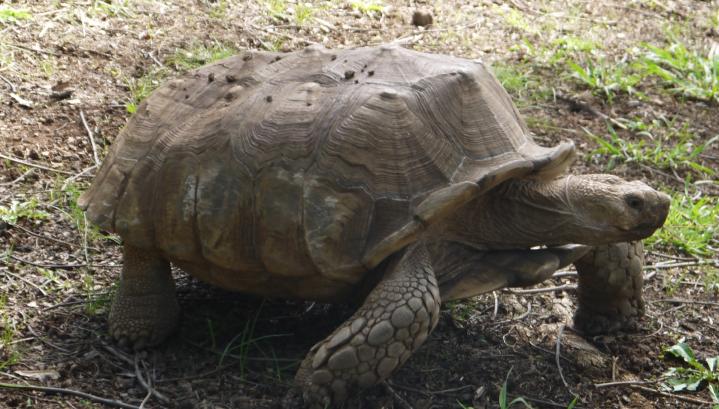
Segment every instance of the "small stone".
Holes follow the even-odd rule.
[[[267,95],[266,100],[268,103],[272,102],[273,98],[272,96],[268,96]]]
[[[429,11],[425,10],[416,10],[412,16],[412,24],[416,26],[421,27],[427,26],[433,24],[433,15]]]
[[[368,76],[373,76],[375,72],[374,70],[370,70],[366,73],[368,73]]]
[[[356,351],[354,347],[346,346],[334,353],[329,359],[328,364],[329,368],[334,370],[338,370],[350,368],[355,367],[359,363]]]
[[[410,326],[414,321],[414,314],[412,310],[407,306],[403,305],[395,310],[392,314],[391,319],[392,324],[396,328],[404,328]]]
[[[331,58],[332,62],[333,61],[337,59],[337,56],[336,55],[332,55]]]
[[[384,343],[392,337],[394,333],[394,329],[392,325],[387,321],[381,321],[374,326],[373,326],[368,336],[368,343],[371,345],[379,345]]]
[[[351,70],[347,70],[346,72],[345,70],[344,77],[347,81],[348,80],[354,77],[355,73],[355,72]]]

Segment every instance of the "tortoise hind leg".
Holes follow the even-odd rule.
[[[579,278],[578,295],[578,307],[573,321],[576,328],[587,334],[607,333],[622,330],[636,330],[638,319],[643,316],[644,308],[642,296],[644,253],[641,241],[617,243],[595,247],[586,255],[574,263],[577,269]]]
[[[401,366],[426,339],[438,322],[440,303],[439,289],[424,244],[418,243],[409,247],[398,261],[388,266],[387,273],[371,292],[357,312],[326,338],[313,347],[302,363],[296,377],[296,383],[302,390],[305,403],[312,408],[339,407],[347,397],[349,391],[366,388],[388,378],[394,370]]]
[[[160,343],[173,331],[177,324],[179,317],[179,306],[176,300],[174,282],[171,274],[170,265],[159,253],[151,250],[138,248],[125,244],[123,254],[123,268],[117,292],[111,307],[109,319],[109,332],[122,345],[140,349]]]

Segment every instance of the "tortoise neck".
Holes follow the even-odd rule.
[[[539,245],[555,245],[573,243],[572,237],[573,207],[566,191],[567,177],[548,181],[522,180],[513,180],[504,183],[493,190],[469,203],[452,218],[448,227],[448,235],[450,240],[462,242],[477,248],[524,248]]]

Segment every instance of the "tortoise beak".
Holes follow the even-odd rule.
[[[671,201],[671,199],[667,194],[653,190],[648,189],[643,191],[628,193],[624,199],[626,204],[631,212],[635,212],[636,218],[636,224],[627,230],[636,233],[636,238],[646,238],[663,225],[668,215]]]

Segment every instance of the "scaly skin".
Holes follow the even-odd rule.
[[[424,244],[418,243],[407,249],[401,259],[394,266],[390,266],[387,274],[373,290],[356,313],[339,327],[329,336],[314,346],[302,363],[296,377],[296,383],[302,390],[305,403],[311,408],[338,407],[348,396],[351,391],[369,387],[388,378],[394,370],[401,366],[426,339],[438,322],[440,302],[439,289]]]
[[[644,255],[642,241],[636,241],[597,246],[585,256],[575,262],[579,277],[578,295],[579,305],[574,317],[575,327],[587,334],[609,333],[621,330],[634,330],[637,326],[637,322],[644,314],[642,295]]]
[[[176,328],[179,317],[179,306],[176,300],[174,282],[172,277],[169,263],[158,254],[150,250],[142,249],[124,244],[123,269],[117,293],[111,307],[109,319],[109,332],[121,345],[139,349],[155,345],[163,341]]]

